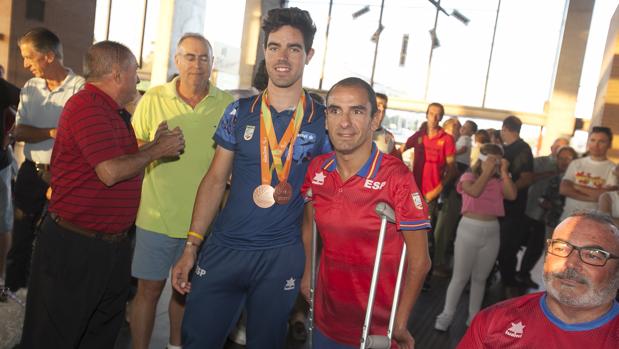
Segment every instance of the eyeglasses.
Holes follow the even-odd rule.
[[[547,252],[553,255],[566,258],[576,249],[581,260],[581,261],[587,264],[595,266],[604,266],[609,259],[619,259],[619,256],[614,255],[602,249],[594,247],[581,247],[575,246],[565,241],[557,239],[547,239]]]
[[[210,56],[206,55],[197,55],[189,53],[188,53],[180,55],[188,62],[194,62],[199,59],[199,63],[206,64],[210,62]]]

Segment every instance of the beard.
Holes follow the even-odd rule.
[[[569,268],[561,272],[544,272],[543,279],[548,293],[560,303],[569,306],[581,308],[595,307],[610,303],[616,296],[619,285],[619,270],[616,271],[613,277],[608,284],[604,284],[597,287],[594,286],[589,278],[581,274],[573,268]],[[561,286],[555,287],[552,281],[557,279],[570,280],[587,286],[587,291],[583,294],[578,295],[574,293],[572,288],[567,286]]]

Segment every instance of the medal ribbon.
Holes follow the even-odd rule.
[[[292,156],[294,144],[300,130],[303,119],[303,113],[305,105],[305,93],[302,94],[295,111],[288,126],[278,143],[277,140],[272,120],[272,116],[270,110],[270,104],[268,103],[267,90],[262,94],[260,126],[260,142],[261,164],[261,178],[262,184],[271,185],[272,169],[275,168],[279,182],[285,182],[289,175],[292,162]],[[288,146],[288,152],[286,160],[282,165],[282,155]],[[269,149],[273,160],[273,168],[269,164]]]

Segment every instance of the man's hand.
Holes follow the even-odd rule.
[[[427,203],[429,203],[438,198],[438,197],[441,193],[443,189],[443,187],[442,183],[438,183],[440,184],[426,194],[425,197],[424,197]]]
[[[154,142],[158,141],[162,134],[165,134],[170,132],[169,128],[168,127],[167,121],[162,121],[158,126],[156,131],[155,134],[153,141]]]
[[[181,257],[177,262],[174,267],[172,271],[172,285],[179,293],[183,295],[189,293],[191,290],[191,284],[189,281],[189,272],[193,267],[195,263],[196,257],[196,250],[190,250],[191,247],[186,247]]]
[[[393,333],[393,338],[397,343],[399,349],[415,349],[415,341],[409,331],[404,327],[397,327],[399,328],[394,328]]]
[[[185,146],[185,142],[183,134],[180,128],[177,127],[171,131],[167,129],[167,125],[160,124],[157,130],[153,143],[151,151],[154,153],[154,159],[159,159],[169,157],[179,157]]]

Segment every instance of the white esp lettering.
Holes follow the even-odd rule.
[[[367,179],[365,180],[364,187],[366,188],[375,190],[379,190],[383,189],[386,184],[386,182],[377,182]]]

